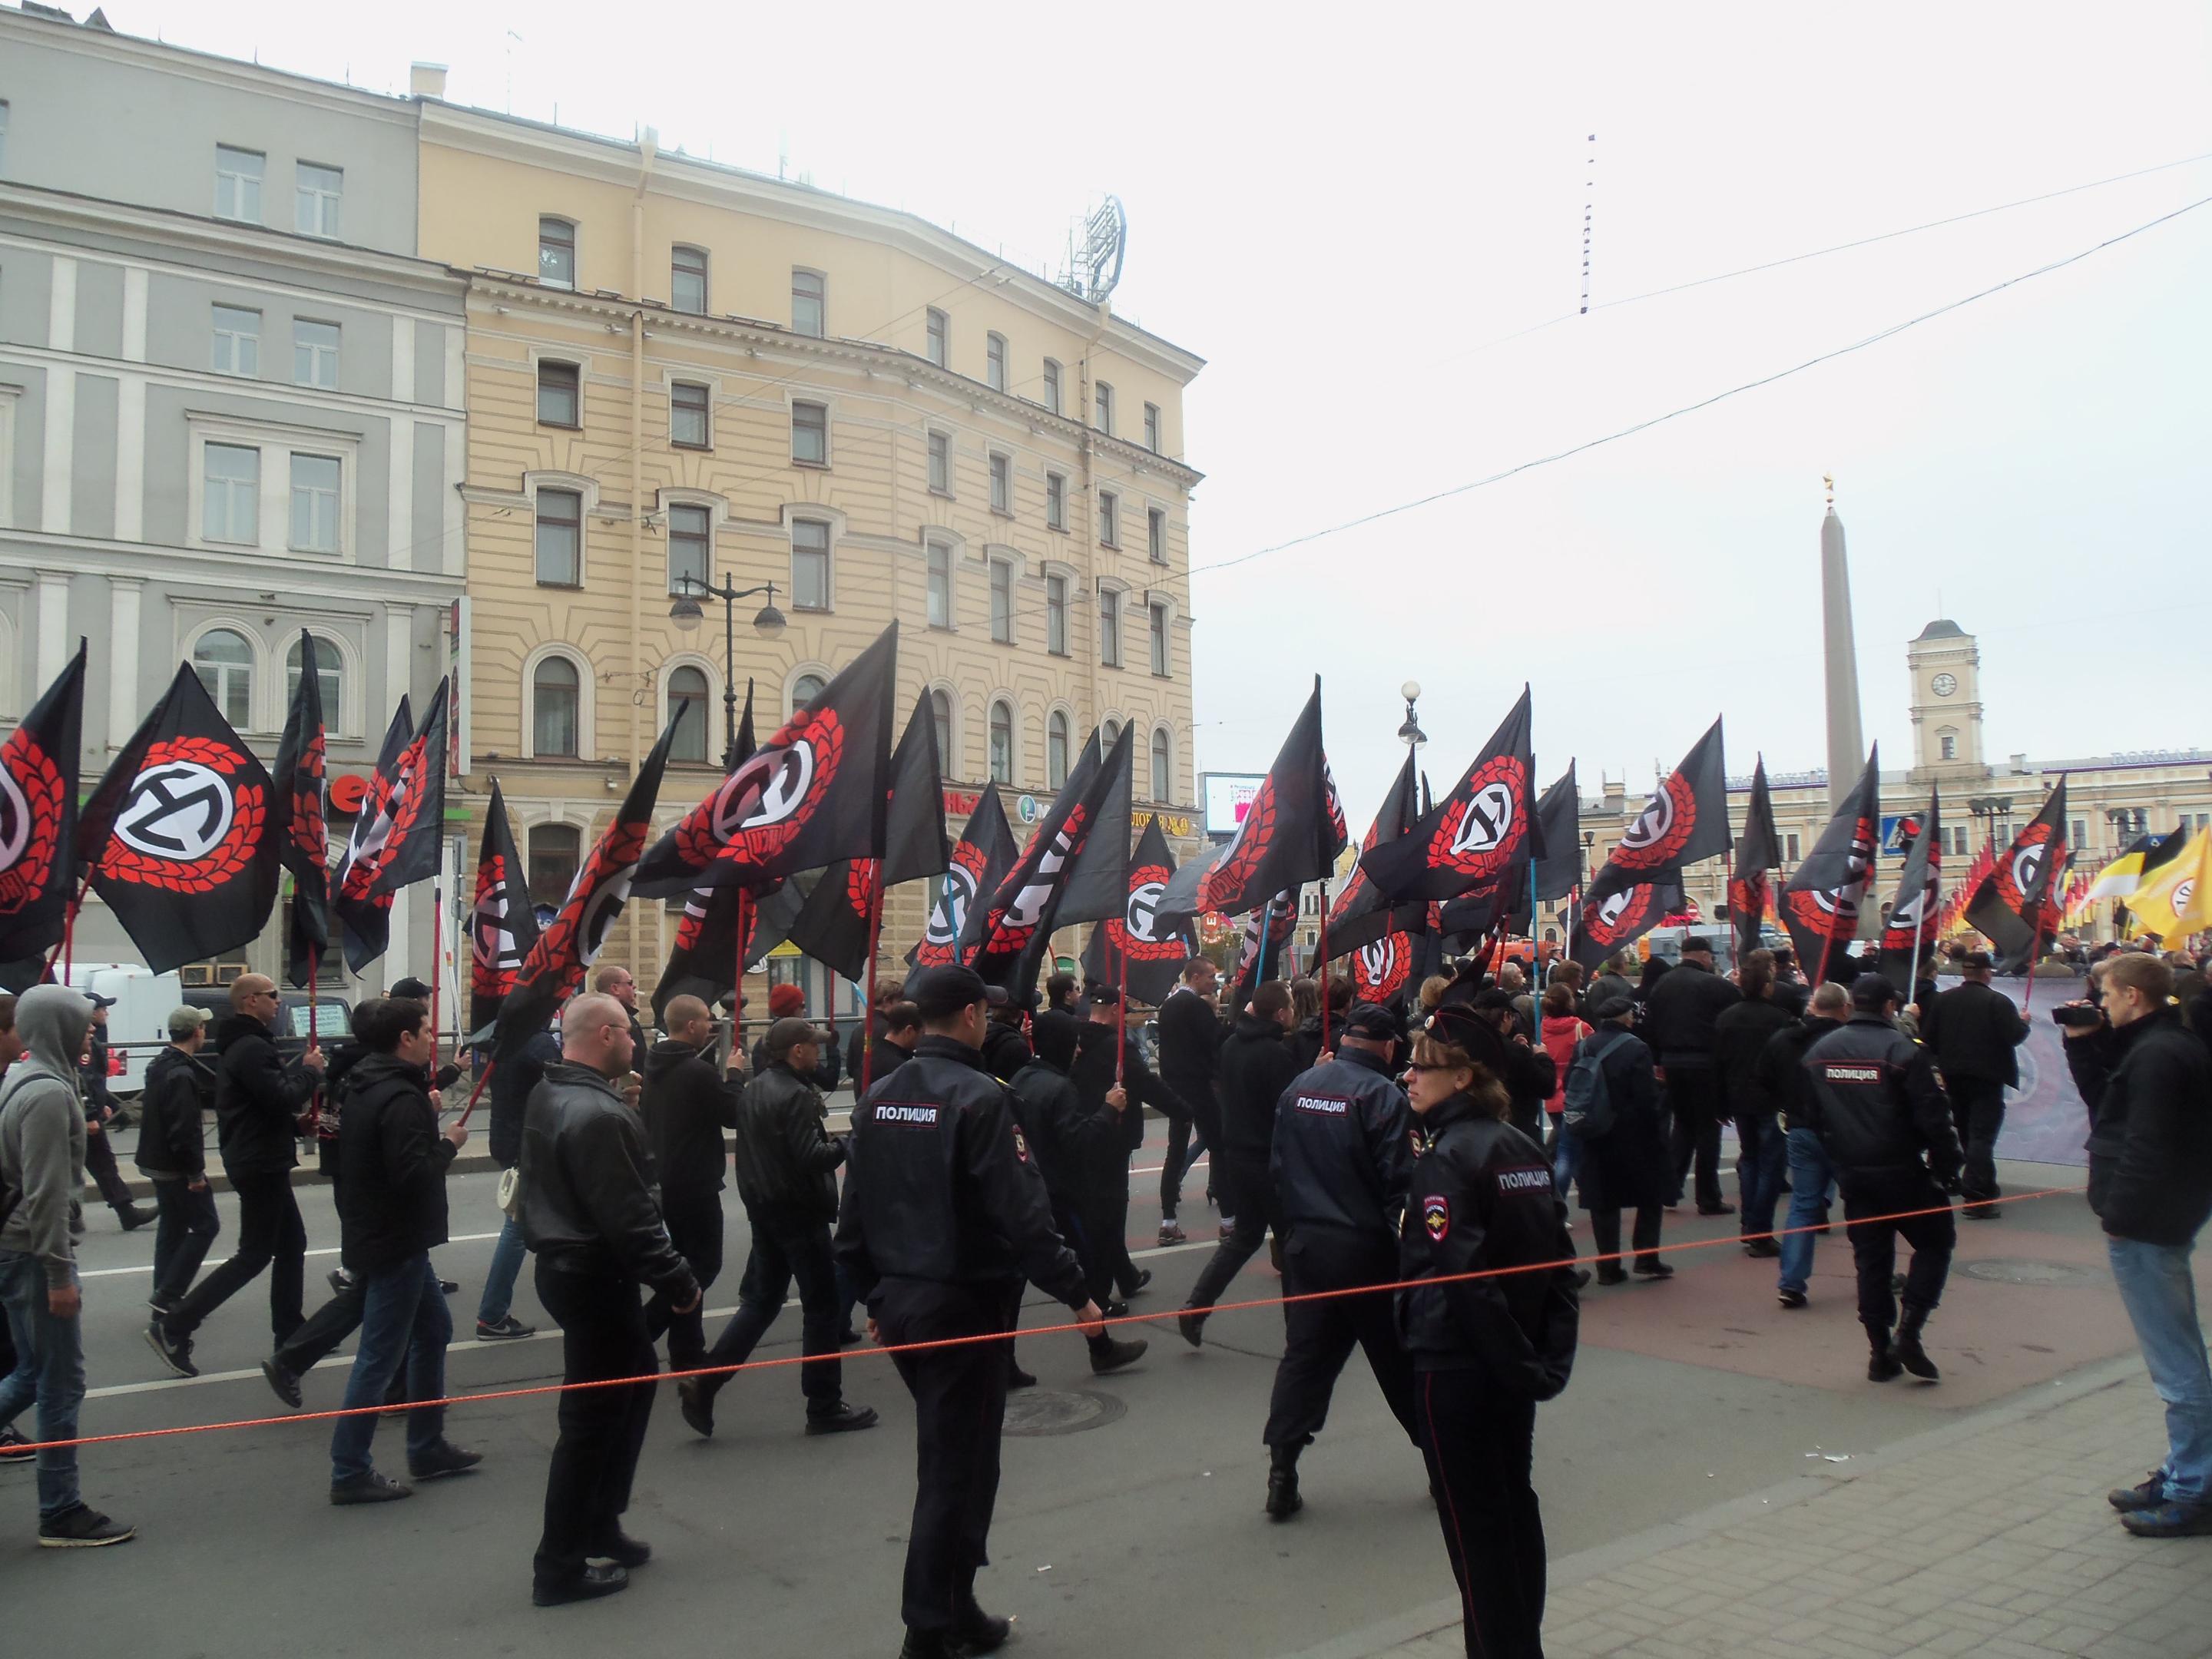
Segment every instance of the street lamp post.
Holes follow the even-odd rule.
[[[711,597],[721,600],[725,617],[725,690],[726,743],[724,757],[726,770],[736,768],[738,719],[734,655],[734,606],[737,600],[765,594],[766,601],[752,620],[755,631],[763,639],[778,638],[786,626],[786,617],[775,605],[775,582],[738,589],[726,577],[719,586],[687,573],[677,578],[677,597],[668,614],[677,629],[688,633],[696,629],[704,617],[700,599]]]
[[[1417,681],[1409,679],[1401,685],[1399,692],[1406,702],[1406,717],[1397,732],[1398,738],[1415,750],[1426,744],[1426,737],[1419,726],[1414,707],[1422,689]]]

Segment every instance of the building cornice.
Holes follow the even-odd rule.
[[[444,605],[462,593],[462,576],[355,563],[272,561],[257,552],[216,553],[161,543],[130,543],[16,529],[0,530],[0,569],[21,558],[30,569],[159,582],[172,591],[185,586],[218,588],[228,592],[272,596],[266,603],[294,608],[305,598],[338,598],[368,604]]]

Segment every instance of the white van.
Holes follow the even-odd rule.
[[[79,962],[71,966],[66,983],[82,992],[114,999],[106,1020],[110,1051],[110,1089],[118,1096],[134,1096],[142,1090],[147,1069],[161,1048],[168,1043],[167,1019],[171,1012],[185,1000],[180,977],[175,971],[157,975],[141,964]]]

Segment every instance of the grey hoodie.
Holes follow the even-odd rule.
[[[0,1251],[36,1255],[43,1262],[49,1287],[64,1288],[73,1283],[73,1239],[82,1231],[80,1197],[83,1177],[86,1135],[79,1089],[77,1061],[90,1024],[91,1003],[66,987],[43,983],[21,994],[15,1006],[15,1028],[27,1051],[0,1083],[0,1187],[14,1206],[0,1232]]]

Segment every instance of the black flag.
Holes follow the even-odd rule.
[[[526,871],[512,833],[498,781],[492,781],[473,896],[469,931],[471,942],[470,1030],[480,1033],[493,1023],[526,958],[535,944],[538,930],[527,889]]]
[[[288,930],[286,978],[295,988],[309,986],[328,950],[330,887],[328,835],[325,815],[325,736],[316,643],[313,633],[302,629],[301,676],[278,747],[275,773],[276,803],[283,811],[280,860],[295,884]]]
[[[1460,780],[1407,833],[1362,855],[1361,868],[1382,892],[1394,900],[1503,897],[1510,905],[1526,898],[1532,837],[1531,703],[1526,686],[1520,698]]]
[[[1565,897],[1582,880],[1582,847],[1580,842],[1578,787],[1575,763],[1571,759],[1565,773],[1543,793],[1536,805],[1537,836],[1545,850],[1536,858],[1533,880],[1534,898],[1540,902]]]
[[[1662,783],[1624,835],[1590,885],[1585,897],[1593,906],[1613,892],[1643,883],[1677,888],[1681,867],[1729,851],[1729,845],[1722,720],[1718,719]]]
[[[1756,758],[1744,831],[1736,840],[1734,863],[1729,883],[1728,904],[1733,927],[1737,961],[1760,946],[1763,925],[1770,898],[1769,874],[1781,864],[1780,843],[1775,826],[1771,793],[1761,755]]]
[[[88,647],[81,640],[78,652],[0,746],[0,964],[9,964],[10,988],[26,988],[43,972],[44,958],[60,945],[78,876],[76,830],[82,701]]]
[[[1635,943],[1681,905],[1684,895],[1671,879],[1663,883],[1644,883],[1622,888],[1581,907],[1570,943],[1571,959],[1593,970],[1610,957]]]
[[[2000,954],[2002,969],[2013,972],[2033,961],[2045,936],[2056,928],[2048,899],[2070,854],[2066,841],[2066,777],[2063,774],[2034,819],[2021,830],[1978,885],[1964,912],[1966,921],[1990,938]]]
[[[1908,1001],[1912,999],[1917,967],[1926,968],[1931,978],[1940,908],[1942,837],[1939,790],[1933,787],[1925,817],[1908,821],[1902,830],[1909,842],[1898,892],[1884,923],[1880,948],[1881,971],[1896,985]]]
[[[1195,934],[1186,926],[1175,925],[1158,912],[1160,896],[1176,866],[1156,814],[1149,820],[1128,864],[1126,915],[1097,922],[1081,963],[1086,978],[1095,983],[1116,984],[1126,971],[1128,994],[1136,1000],[1156,1007],[1173,991],[1184,964],[1196,951]]]
[[[1239,1014],[1261,984],[1283,976],[1284,957],[1294,935],[1297,917],[1297,890],[1292,888],[1275,896],[1271,901],[1247,915],[1240,936],[1237,960],[1231,978],[1231,1007]]]
[[[1826,975],[1838,948],[1854,939],[1879,843],[1879,766],[1876,744],[1862,774],[1784,889],[1781,908],[1800,960],[1816,982]]]
[[[1344,817],[1323,747],[1320,678],[1316,675],[1312,693],[1230,842],[1215,854],[1183,866],[1163,900],[1169,915],[1188,915],[1208,910],[1233,915],[1256,908],[1284,890],[1329,877],[1347,840]]]
[[[1356,862],[1337,896],[1328,919],[1328,939],[1332,957],[1360,951],[1392,933],[1404,933],[1418,927],[1427,910],[1426,903],[1415,900],[1395,905],[1369,878],[1363,866]],[[1399,775],[1378,811],[1362,844],[1362,856],[1406,835],[1419,819],[1418,777],[1413,750],[1410,745]]]
[[[441,866],[446,779],[448,763],[448,680],[442,681],[420,726],[388,762],[380,759],[339,868],[331,879],[334,910],[341,924],[348,966],[360,974],[388,949],[391,904],[401,888],[436,876]]]
[[[963,834],[951,852],[939,894],[932,906],[923,937],[907,954],[912,966],[945,966],[960,960],[963,934],[972,918],[979,929],[983,911],[1021,852],[1012,833],[994,781],[987,786],[969,815]]]

